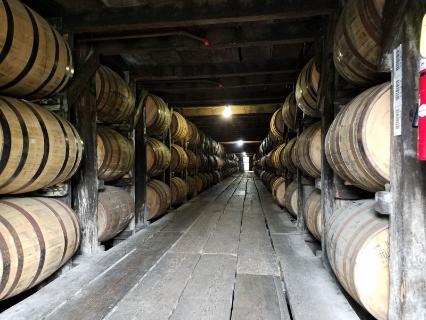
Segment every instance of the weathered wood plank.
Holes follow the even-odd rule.
[[[208,253],[212,254],[215,253],[232,254],[236,255],[238,251],[239,240],[240,234],[242,215],[244,200],[244,195],[234,195],[225,209],[224,213],[220,218],[213,233],[211,235],[204,248],[204,253]]]
[[[149,320],[168,319],[168,318],[177,304],[180,297],[186,285],[191,277],[192,273],[200,258],[199,254],[181,254],[167,253],[152,270],[149,271],[144,278],[131,289],[128,293],[105,318],[112,320],[125,320],[140,319]]]
[[[276,280],[274,276],[260,275],[244,275],[238,274],[236,280],[232,317],[231,320],[257,320],[261,319],[276,320],[290,320],[289,314],[287,309],[281,311],[280,301],[278,301],[284,297],[278,295],[278,290],[282,289],[276,287]]]
[[[160,232],[141,245],[120,263],[110,269],[104,274],[85,288],[72,297],[63,305],[47,316],[46,319],[61,319],[65,320],[72,319],[86,319],[88,320],[103,319],[110,311],[147,272],[181,235],[181,233],[173,232]]]
[[[94,256],[83,261],[78,261],[79,265],[59,278],[49,284],[35,294],[9,309],[0,315],[0,319],[14,319],[43,318],[50,313],[76,293],[87,287],[102,274],[108,269],[125,259],[145,242],[153,237],[161,230],[180,230],[184,229],[180,223],[179,215],[188,211],[197,211],[193,209],[197,204],[199,199],[205,199],[211,196],[210,200],[213,201],[237,179],[232,177],[225,180],[220,184],[212,188],[210,192],[197,197],[187,205],[183,213],[178,210],[173,211],[151,224],[146,228],[141,230],[131,237],[106,252],[101,252]]]
[[[228,178],[221,183],[215,186],[205,193],[203,193],[175,210],[176,214],[172,220],[172,223],[168,224],[162,231],[178,231],[183,232],[187,231],[190,226],[194,223],[195,219],[201,215],[202,210],[209,207],[209,205],[225,192],[227,189],[232,189],[237,182],[235,178]]]
[[[266,188],[260,180],[255,180],[256,188],[257,188],[263,212],[266,218],[268,225],[269,230],[271,234],[278,233],[298,233],[297,227],[295,225],[289,218],[289,214],[287,213],[285,209],[281,209],[277,204],[275,204],[271,194]]]
[[[169,318],[171,320],[197,320],[201,319],[222,320],[229,320],[230,318],[235,277],[236,257],[229,255],[203,255],[195,269],[189,282],[184,291],[174,312]]]
[[[202,253],[205,245],[211,234],[215,228],[219,218],[223,213],[228,201],[232,196],[238,187],[240,180],[232,182],[229,187],[216,198],[216,201],[212,202],[201,211],[201,215],[199,217],[190,227],[174,246],[171,250],[171,252],[200,253]]]
[[[81,15],[73,15],[66,17],[64,29],[77,33],[94,32],[106,33],[115,31],[134,30],[145,30],[162,28],[175,29],[192,26],[257,21],[265,21],[304,18],[330,13],[335,7],[335,2],[330,0],[307,0],[302,3],[289,0],[271,0],[266,3],[262,0],[234,0],[231,6],[227,1],[208,2],[197,0],[183,1],[157,1],[153,7],[151,3],[135,7],[107,8],[93,10]]]
[[[406,10],[403,15],[401,47],[401,62],[400,69],[402,74],[401,91],[402,109],[399,116],[394,114],[395,109],[391,108],[391,120],[400,122],[401,135],[392,137],[391,152],[391,169],[390,180],[393,205],[390,217],[390,300],[389,319],[426,319],[426,274],[425,270],[426,256],[426,164],[416,159],[418,130],[412,126],[412,117],[418,105],[418,62],[420,58],[419,49],[420,26],[426,7],[425,1],[408,1]],[[391,128],[395,127],[392,122]]]
[[[84,143],[84,152],[82,156],[81,166],[72,179],[72,200],[73,208],[76,212],[80,221],[81,237],[79,253],[83,255],[88,256],[100,251],[97,233],[97,217],[98,195],[97,159],[96,154],[97,150],[96,133],[97,128],[96,121],[96,108],[95,85],[93,75],[88,74],[86,79],[79,89],[82,92],[75,92],[75,96],[69,96],[69,100],[71,111],[71,121],[79,133]],[[92,71],[96,71],[96,55],[92,55],[90,60],[93,67]],[[84,60],[85,52],[84,48],[79,48],[79,54],[80,60]],[[71,101],[73,98],[75,102]]]
[[[276,234],[271,236],[282,268],[283,276],[292,315],[294,320],[327,320],[331,319],[360,320],[349,304],[335,280],[324,268],[320,258],[314,256],[304,241],[303,235],[288,235]]]
[[[237,270],[238,274],[258,274],[279,276],[278,264],[276,258],[266,226],[265,221],[260,204],[259,198],[256,191],[256,194],[252,193],[247,193],[244,204],[244,208],[238,256],[239,255]],[[254,183],[252,179],[247,182],[247,190],[252,190]]]

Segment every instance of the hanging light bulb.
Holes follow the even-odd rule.
[[[231,106],[227,105],[228,106],[225,106],[223,113],[223,117],[226,118],[230,118],[232,114]]]

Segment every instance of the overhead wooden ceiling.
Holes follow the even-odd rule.
[[[293,89],[300,69],[314,54],[315,41],[320,39],[324,31],[324,21],[337,5],[336,0],[126,0],[26,0],[27,4],[46,17],[60,17],[63,31],[73,33],[78,44],[93,45],[101,55],[103,62],[116,69],[126,68],[136,77],[138,88],[145,88],[162,97],[173,107],[199,107],[217,105],[281,103]],[[197,117],[190,120],[218,141],[251,140],[262,140],[269,130],[270,113],[256,113],[245,115],[235,115],[228,121],[219,116]]]

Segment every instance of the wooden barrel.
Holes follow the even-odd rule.
[[[315,189],[307,196],[306,201],[304,208],[304,220],[306,225],[308,229],[317,240],[321,241],[322,226],[321,205],[321,193],[319,189]]]
[[[297,168],[296,164],[293,160],[293,159],[292,155],[294,151],[294,147],[297,139],[296,137],[292,139],[285,145],[285,149],[281,153],[281,163],[282,167],[287,168],[289,172],[295,173],[297,172]]]
[[[199,145],[200,144],[200,140],[201,138],[198,130],[194,123],[187,121],[188,127],[188,132],[189,130],[188,137],[188,141],[189,145],[194,147]]]
[[[225,156],[225,151],[224,147],[221,143],[217,143],[217,146],[215,152],[216,155],[222,158]]]
[[[369,89],[360,94],[341,110],[333,122],[327,134],[325,141],[325,154],[330,165],[333,169],[342,179],[351,183],[358,187],[372,192],[384,190],[384,186],[389,180],[391,130],[390,125],[390,110],[391,106],[390,85],[386,83]]]
[[[98,235],[98,241],[106,241],[112,239],[127,227],[134,215],[134,202],[129,193],[121,188],[106,185],[104,190],[98,193],[98,215],[97,219]]]
[[[130,141],[125,137],[113,129],[106,127],[98,127],[97,134],[97,150],[98,172],[98,178],[105,181],[110,181],[118,179],[129,172],[133,164],[133,147]]]
[[[0,200],[0,236],[1,268],[0,272],[1,278],[0,299],[5,299],[18,294],[38,284],[56,271],[67,261],[71,258],[78,248],[80,239],[80,229],[79,222],[74,212],[62,202],[51,198],[11,198]]]
[[[294,181],[288,185],[285,191],[284,200],[283,202],[285,207],[293,217],[297,217],[298,205],[298,190],[297,181]]]
[[[279,206],[284,207],[285,205],[284,201],[286,190],[286,185],[285,181],[283,177],[279,177],[279,178],[275,180],[272,186],[272,193],[275,200],[279,205]]]
[[[271,182],[271,192],[274,199],[276,198],[276,193],[279,186],[285,181],[283,177],[279,176],[276,176]]]
[[[215,184],[219,183],[222,179],[222,175],[220,171],[216,170],[212,172],[213,176],[213,184]]]
[[[97,115],[99,120],[106,123],[120,123],[132,116],[135,106],[135,98],[129,86],[116,72],[105,66],[101,66],[97,71],[95,76],[96,82],[96,93]]]
[[[340,283],[351,296],[362,305],[377,319],[383,320],[388,319],[389,275],[389,222],[387,217],[377,214],[374,209],[375,203],[374,199],[356,201],[337,210],[327,222],[326,241],[327,252],[330,264]]]
[[[284,144],[281,144],[275,148],[274,149],[271,154],[271,164],[273,169],[278,170],[282,169],[282,167],[281,158],[283,157],[285,146],[286,148],[286,144],[282,143]]]
[[[298,162],[295,162],[302,171],[306,174],[314,178],[317,178],[321,176],[321,124],[317,123],[305,129],[299,137],[296,142],[295,148],[295,152],[297,152],[297,156]]]
[[[194,179],[196,191],[197,194],[201,193],[205,188],[204,181],[201,174],[198,174],[193,177]]]
[[[192,173],[198,171],[198,170],[200,166],[201,158],[197,156],[194,152],[188,149],[186,152],[188,160],[188,165],[187,167],[188,171]]]
[[[261,177],[263,182],[267,189],[271,191],[271,184],[275,176],[273,173],[267,172],[265,171],[262,175]]]
[[[207,170],[208,166],[208,157],[203,153],[199,154],[197,154],[197,157],[201,158],[200,159],[200,166],[199,170],[202,171],[203,171]]]
[[[180,143],[184,143],[189,140],[188,139],[189,128],[186,119],[179,113],[175,111],[173,111],[170,129],[172,141]]]
[[[178,177],[173,177],[171,180],[170,185],[172,201],[172,205],[176,206],[181,204],[185,202],[187,197],[188,191],[188,186],[186,182],[182,179]]]
[[[170,165],[171,159],[171,153],[167,146],[158,140],[147,136],[146,143],[146,164],[147,174],[151,176],[155,176],[161,173],[167,169]]]
[[[186,152],[183,148],[178,145],[172,143],[171,148],[171,153],[170,170],[173,172],[180,172],[184,170],[188,167],[189,160]]]
[[[273,135],[276,136],[283,136],[285,128],[285,124],[283,118],[281,108],[277,110],[276,110],[271,118],[270,123],[270,129]]]
[[[10,98],[0,97],[0,194],[29,192],[60,183],[71,178],[78,168],[81,161],[83,150],[83,143],[75,128],[67,121],[39,106],[26,101]]]
[[[282,112],[282,118],[284,122],[284,123],[290,130],[294,131],[296,130],[295,125],[295,121],[297,110],[297,104],[295,98],[295,94],[293,91],[291,94],[287,96],[281,110]]]
[[[146,120],[146,125],[147,133],[151,135],[161,135],[165,134],[170,127],[171,123],[171,114],[169,109],[165,101],[156,95],[148,94],[144,101],[145,114]]]
[[[197,194],[197,188],[195,179],[193,176],[189,176],[189,174],[186,179],[187,187],[188,185],[188,192],[187,196],[189,199],[195,197]]]
[[[307,115],[313,117],[320,117],[320,111],[317,106],[318,90],[320,74],[318,72],[313,58],[305,66],[302,70],[299,76],[296,84],[295,95],[296,102],[298,107]]]
[[[336,69],[341,76],[353,84],[360,86],[368,86],[381,81],[381,77],[378,71],[378,67],[382,50],[381,44],[383,39],[382,13],[384,6],[385,0],[370,0],[366,1],[352,0],[348,0],[339,19],[335,32],[333,56]]]
[[[146,190],[146,219],[149,220],[160,217],[162,215],[167,211],[171,204],[171,191],[169,187],[163,181],[153,179],[148,182]]]
[[[63,90],[73,75],[74,71],[71,51],[65,39],[39,15],[17,0],[1,1],[0,8],[0,28],[2,36],[0,62],[0,92],[6,95],[11,96],[30,98],[43,98],[54,94]]]
[[[224,159],[216,155],[214,156],[212,156],[213,162],[213,168],[216,169],[221,170],[225,164]]]

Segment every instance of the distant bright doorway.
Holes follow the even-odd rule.
[[[243,159],[243,165],[244,171],[249,171],[249,158],[248,156],[244,156]]]

